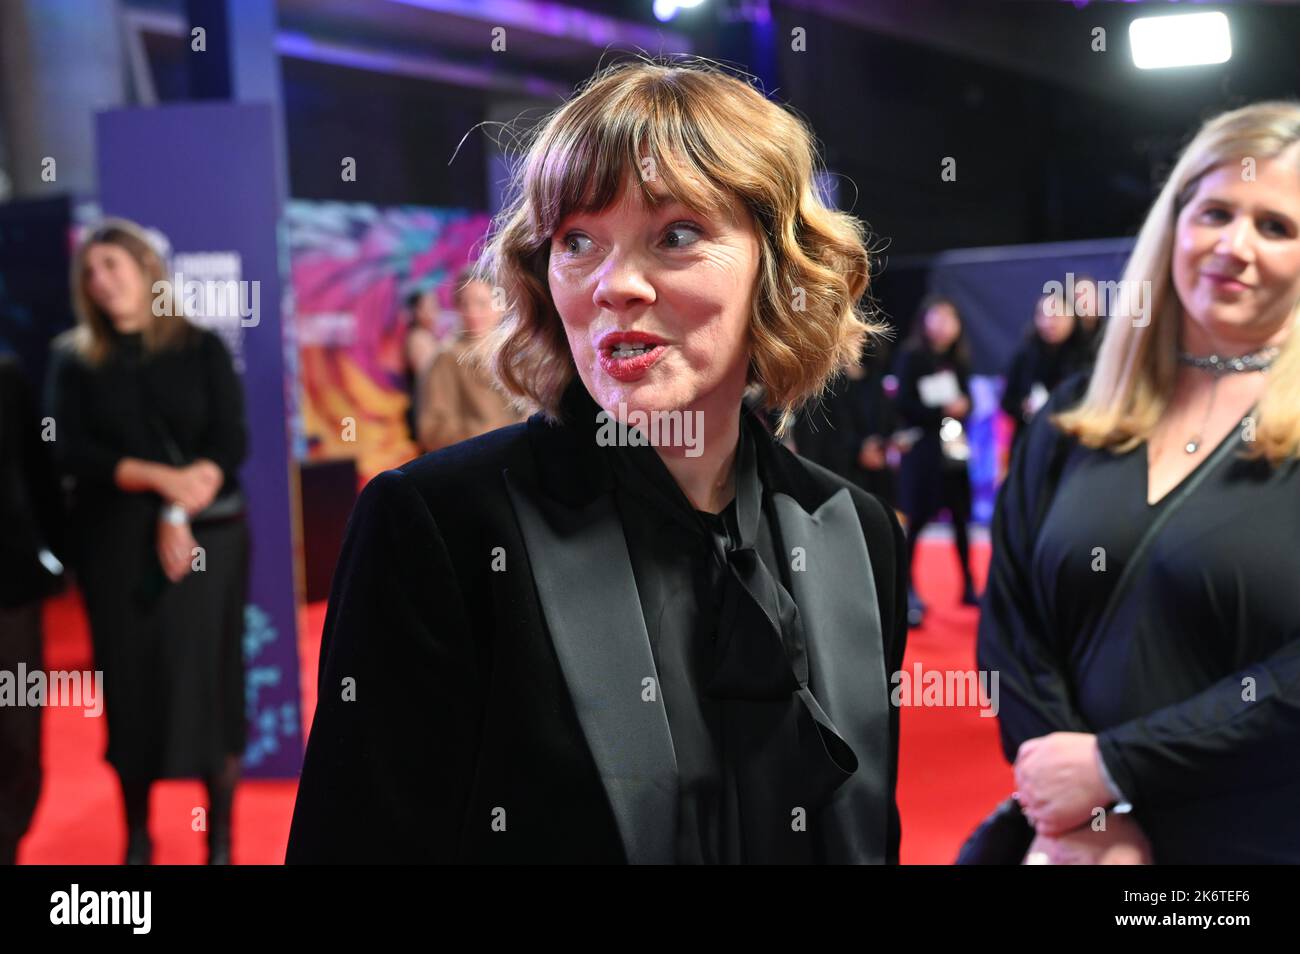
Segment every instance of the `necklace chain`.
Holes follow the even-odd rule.
[[[1214,408],[1220,379],[1229,374],[1263,371],[1267,371],[1281,350],[1276,346],[1271,346],[1244,355],[1227,358],[1214,354],[1200,356],[1180,351],[1178,357],[1180,364],[1208,371],[1213,375],[1210,399],[1199,429],[1184,443],[1184,452],[1189,455],[1197,453],[1202,446],[1204,434]]]

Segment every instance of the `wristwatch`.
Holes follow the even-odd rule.
[[[160,519],[167,524],[174,526],[186,526],[189,522],[189,517],[184,507],[177,503],[173,502],[163,508],[160,515]]]

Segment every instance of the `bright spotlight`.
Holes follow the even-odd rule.
[[[1137,18],[1130,25],[1129,32],[1134,62],[1139,69],[1152,69],[1224,63],[1231,57],[1232,49],[1229,22],[1225,14],[1218,12]]]
[[[654,16],[663,23],[672,20],[680,10],[692,8],[700,5],[704,0],[654,0],[653,7]]]

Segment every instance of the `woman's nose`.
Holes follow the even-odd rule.
[[[1227,257],[1231,257],[1247,262],[1252,258],[1253,249],[1254,227],[1249,217],[1241,216],[1233,220],[1220,230],[1214,249],[1215,253]]]
[[[655,290],[644,268],[633,254],[613,253],[603,263],[593,294],[593,302],[598,307],[613,311],[620,311],[639,305],[652,304],[655,299]]]

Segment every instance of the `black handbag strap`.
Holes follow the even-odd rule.
[[[229,520],[243,516],[246,509],[246,502],[243,493],[236,489],[219,494],[204,510],[190,516],[190,524],[197,525]],[[166,453],[175,467],[185,467],[188,463],[166,426],[151,404],[145,410],[147,420],[162,442]]]
[[[1225,438],[1212,454],[1187,477],[1164,501],[1160,512],[1144,531],[1120,575],[1098,619],[1097,629],[1107,625],[1117,609],[1120,599],[1131,585],[1138,569],[1142,566],[1153,542],[1172,516],[1220,463],[1237,447],[1238,441]],[[1035,539],[1041,530],[1061,480],[1066,462],[1076,446],[1074,441],[1064,434],[1058,434],[1049,459],[1046,478],[1037,503],[1035,525]]]
[[[1118,606],[1121,598],[1131,585],[1139,568],[1143,565],[1156,538],[1172,516],[1195,491],[1215,468],[1238,447],[1239,440],[1225,439],[1166,499],[1155,506],[1163,505],[1161,510],[1143,533],[1109,597],[1096,625],[1098,631],[1108,625]]]
[[[178,467],[184,467],[188,463],[167,427],[151,404],[145,411],[146,419],[161,441],[165,451],[173,466]]]

